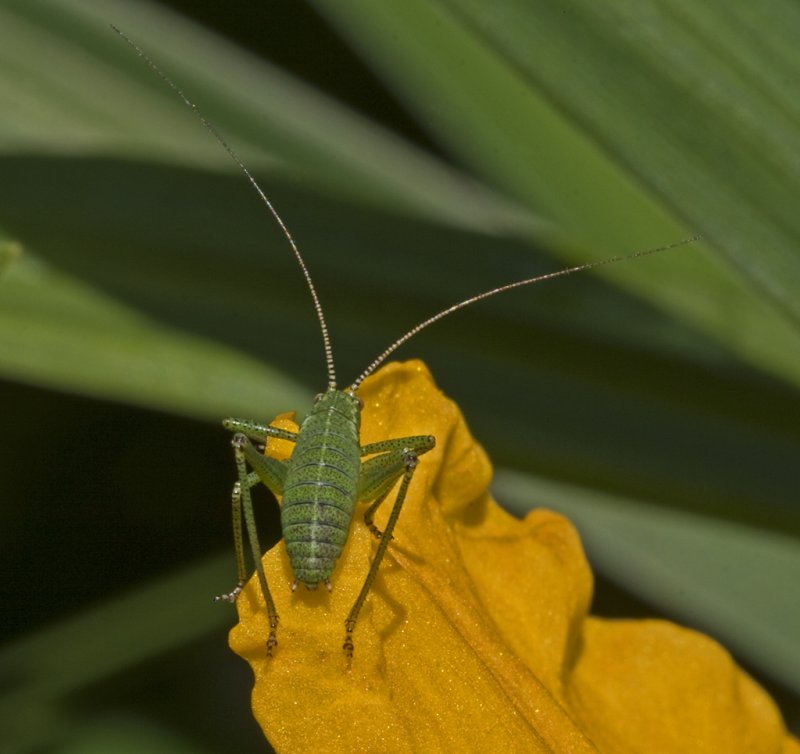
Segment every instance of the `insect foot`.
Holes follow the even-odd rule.
[[[270,630],[266,644],[266,653],[268,658],[272,658],[273,654],[273,650],[277,645],[278,643],[276,635],[277,625],[277,615],[275,618],[270,620]]]
[[[384,535],[382,531],[374,524],[370,509],[366,512],[364,516],[364,520],[365,524],[371,533],[376,539],[381,540]],[[393,536],[390,536],[390,540],[394,538]]]
[[[242,590],[243,586],[243,582],[240,581],[231,592],[224,594],[216,595],[213,599],[214,602],[218,602],[222,601],[231,603],[235,603]]]
[[[352,639],[352,635],[355,625],[355,620],[348,620],[345,622],[346,632],[346,637],[343,645],[343,649],[348,659],[352,659],[354,651],[354,645]]]

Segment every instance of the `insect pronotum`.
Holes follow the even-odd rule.
[[[428,326],[458,310],[482,300],[519,287],[621,261],[638,258],[690,243],[698,236],[653,249],[581,264],[496,287],[461,301],[420,322],[385,349],[345,390],[338,389],[330,340],[322,308],[308,268],[290,231],[252,174],[222,136],[175,83],[121,30],[111,27],[189,107],[244,174],[281,229],[304,276],[318,319],[324,347],[328,383],[326,391],[320,394],[296,433],[246,419],[226,418],[222,425],[234,433],[232,442],[238,474],[232,493],[233,525],[238,577],[234,590],[215,599],[235,602],[247,578],[242,527],[243,517],[260,587],[265,601],[269,626],[265,650],[270,657],[277,644],[278,615],[260,558],[261,550],[254,518],[251,489],[261,482],[281,499],[281,530],[294,575],[293,591],[301,581],[309,589],[316,589],[322,583],[331,590],[330,578],[348,537],[357,501],[369,504],[363,521],[380,542],[361,589],[345,621],[344,652],[351,658],[354,650],[352,635],[360,612],[387,549],[420,456],[435,448],[435,438],[427,434],[383,440],[362,446],[359,438],[361,401],[356,394],[362,382],[398,348]],[[257,449],[271,437],[295,443],[291,457],[286,463],[272,458]],[[391,512],[383,532],[374,525],[374,513],[398,484]]]

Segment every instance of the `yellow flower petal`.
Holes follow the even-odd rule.
[[[590,619],[584,628],[584,645],[571,680],[570,701],[601,751],[672,753],[769,754],[782,751],[784,733],[778,711],[766,693],[736,666],[729,654],[713,640],[694,631],[660,620],[614,621]]]
[[[253,712],[276,751],[357,752],[519,751],[524,752],[779,752],[792,746],[770,701],[711,640],[668,624],[652,622],[609,623],[586,618],[593,581],[576,532],[566,519],[546,510],[533,511],[521,522],[502,511],[486,492],[492,471],[484,452],[471,437],[456,406],[441,394],[420,361],[386,366],[363,384],[362,444],[407,435],[434,434],[438,446],[421,459],[384,562],[363,609],[354,634],[355,656],[349,664],[342,649],[345,619],[363,583],[377,542],[362,523],[363,508],[357,512],[350,538],[332,577],[333,591],[289,590],[293,577],[282,543],[264,556],[264,565],[280,618],[277,647],[271,660],[266,655],[267,619],[256,581],[251,580],[237,602],[241,623],[231,631],[230,644],[254,669]],[[286,458],[292,444],[270,442],[269,452]],[[375,522],[381,527],[395,498],[390,494]],[[285,415],[280,426],[293,426]]]

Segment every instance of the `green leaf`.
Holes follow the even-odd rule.
[[[790,198],[798,193],[798,172],[789,170],[800,145],[800,135],[790,91],[776,89],[771,58],[758,59],[758,50],[770,47],[772,27],[783,27],[785,3],[775,1],[776,13],[752,29],[739,11],[732,20],[727,3],[655,2],[598,4],[579,0],[566,4],[509,0],[492,6],[472,0],[398,1],[376,5],[365,0],[315,0],[317,4],[374,65],[449,152],[488,182],[533,208],[555,225],[557,236],[605,254],[661,244],[701,231],[718,262],[705,261],[699,251],[670,254],[669,262],[655,274],[645,265],[625,265],[602,271],[693,322],[750,361],[796,381],[800,375],[797,353],[800,316],[800,230]]]
[[[209,583],[222,583],[230,571],[230,557],[220,557],[169,575],[130,594],[117,598],[7,646],[0,653],[0,670],[5,678],[15,678],[16,682],[0,703],[0,716],[7,741],[14,741],[21,750],[36,750],[53,735],[52,729],[69,728],[59,706],[59,699],[73,696],[92,684],[98,684],[124,669],[154,660],[214,631],[218,631],[231,620],[229,613],[212,604],[205,591]]]
[[[58,749],[58,754],[105,754],[111,751],[121,754],[139,754],[145,751],[151,754],[203,754],[207,749],[189,741],[180,739],[169,731],[155,726],[149,726],[138,719],[123,719],[105,720],[88,731],[84,731],[77,735],[66,745]]]
[[[247,415],[257,408],[277,413],[287,405],[300,405],[308,396],[279,372],[225,346],[183,333],[175,332],[80,282],[27,255],[16,263],[0,284],[0,369],[9,377],[62,389],[86,391],[98,397],[116,398],[122,395],[129,401],[151,408],[217,419],[226,412]]]

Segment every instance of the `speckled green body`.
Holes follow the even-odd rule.
[[[312,590],[329,578],[348,538],[356,501],[361,463],[359,441],[360,417],[360,401],[352,394],[330,388],[326,393],[322,394],[302,424],[286,475],[283,492],[281,518],[284,541],[296,579]]]

